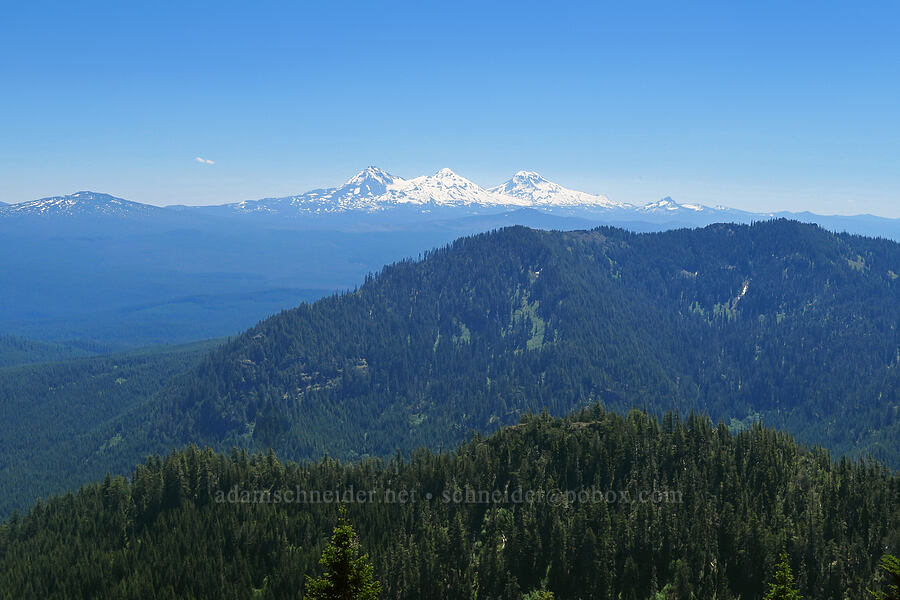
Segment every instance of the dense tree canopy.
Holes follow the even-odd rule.
[[[30,507],[36,498],[102,478],[108,471],[128,473],[138,461],[133,454],[116,452],[116,447],[123,440],[122,429],[107,427],[108,423],[140,408],[177,375],[194,365],[216,342],[199,342],[182,346],[164,347],[64,361],[0,367],[0,475],[0,519],[8,516],[13,509]]]
[[[338,500],[344,501],[387,598],[536,598],[551,593],[557,598],[707,598],[757,600],[763,598],[784,548],[802,597],[823,600],[861,597],[874,587],[877,562],[886,549],[895,553],[900,543],[900,480],[889,471],[874,463],[833,462],[824,451],[800,449],[787,435],[755,425],[736,434],[701,417],[656,419],[636,410],[624,418],[596,406],[562,420],[534,415],[487,438],[477,437],[451,453],[415,452],[412,457],[344,464],[331,458],[308,464],[283,463],[272,453],[251,454],[237,449],[228,456],[195,447],[147,461],[128,478],[114,477],[40,504],[0,525],[0,596],[3,600],[105,598],[206,599],[297,598],[308,576],[319,577],[326,569],[318,563],[338,516]],[[519,489],[536,493],[531,498],[514,496]]]

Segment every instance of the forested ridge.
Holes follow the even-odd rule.
[[[637,234],[610,227],[574,232],[549,232],[516,227],[461,239],[424,257],[387,266],[354,290],[277,314],[194,362],[167,363],[167,376],[137,390],[141,377],[128,379],[132,397],[69,440],[52,441],[39,452],[50,458],[41,469],[41,486],[33,486],[24,462],[10,461],[5,472],[18,483],[6,506],[24,508],[36,497],[72,484],[71,474],[125,473],[149,453],[163,453],[193,442],[226,451],[233,446],[264,450],[271,447],[286,460],[320,459],[324,453],[345,460],[406,454],[423,445],[434,450],[454,448],[474,431],[486,433],[517,422],[522,414],[545,411],[557,416],[596,402],[623,414],[635,406],[655,414],[700,412],[737,430],[759,422],[793,433],[801,443],[824,446],[837,456],[872,456],[894,468],[900,467],[900,331],[900,246],[894,242],[828,232],[812,225],[779,220],[749,226],[722,224],[700,229]],[[12,409],[7,431],[59,429],[52,412]],[[27,406],[45,394],[39,386],[22,386],[11,406]]]
[[[801,449],[785,434],[756,425],[735,434],[701,416],[655,418],[635,410],[624,417],[594,405],[564,419],[530,415],[489,437],[477,437],[451,453],[414,452],[411,458],[371,459],[345,464],[331,458],[304,464],[280,461],[273,453],[250,454],[237,448],[227,455],[195,447],[147,460],[128,479],[113,477],[42,503],[0,525],[0,599],[152,598],[157,599],[301,598],[305,576],[320,574],[319,556],[337,518],[337,503],[274,502],[277,494],[296,490],[375,490],[375,500],[345,504],[382,585],[382,598],[519,598],[534,590],[549,590],[558,598],[672,599],[676,598],[762,599],[783,550],[803,597],[821,599],[865,598],[867,588],[879,589],[875,576],[879,558],[900,545],[900,479],[878,463],[833,462],[825,451]],[[637,499],[642,489],[679,494],[668,501],[456,502],[452,493],[467,490],[609,490]],[[269,501],[227,502],[228,493],[267,492]],[[384,502],[385,491],[409,491],[415,500]]]
[[[900,281],[900,246],[893,242],[829,233],[815,226],[774,220],[749,226],[723,225],[653,234],[635,234],[609,227],[583,232],[550,232],[512,228],[460,240],[419,260],[392,264],[352,293],[335,296],[273,316],[213,353],[189,376],[172,385],[148,417],[176,443],[198,441],[224,447],[232,444],[274,448],[289,458],[382,456],[420,446],[451,447],[464,439],[470,430],[485,431],[517,421],[521,413],[546,409],[557,415],[599,400],[614,410],[697,411],[740,427],[758,420],[793,432],[800,439],[852,457],[868,454],[900,466],[900,377]]]

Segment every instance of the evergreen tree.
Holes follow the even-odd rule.
[[[307,576],[306,589],[306,598],[313,600],[376,600],[381,591],[381,584],[372,577],[374,569],[367,554],[360,555],[360,543],[358,537],[346,516],[346,508],[341,505],[339,523],[334,530],[333,536],[324,551],[319,564],[326,570],[320,577],[313,579]]]
[[[788,560],[787,554],[782,551],[781,558],[781,562],[776,566],[775,582],[770,584],[770,589],[763,600],[800,600],[802,599],[796,587],[794,579]]]
[[[892,555],[885,555],[881,560],[879,567],[890,577],[890,582],[888,583],[886,592],[878,592],[871,594],[875,600],[900,600],[900,559]]]

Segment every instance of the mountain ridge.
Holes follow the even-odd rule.
[[[612,410],[699,411],[742,427],[760,420],[789,430],[802,442],[820,444],[839,454],[872,456],[900,465],[900,449],[890,439],[900,431],[898,419],[883,421],[900,386],[895,364],[900,348],[898,333],[900,246],[893,242],[827,232],[816,226],[780,220],[752,225],[715,225],[702,229],[639,234],[608,227],[572,232],[550,232],[514,227],[461,239],[420,259],[395,262],[354,290],[285,311],[265,320],[218,349],[150,404],[116,422],[102,438],[124,437],[120,450],[142,455],[157,446],[168,448],[192,441],[224,448],[234,445],[276,449],[287,458],[384,456],[422,446],[455,445],[469,433],[514,423],[523,412],[546,410],[557,415],[598,400]]]
[[[705,226],[717,222],[747,223],[774,218],[786,218],[817,224],[832,230],[900,240],[900,219],[867,215],[820,215],[808,211],[795,213],[785,211],[758,213],[731,208],[721,204],[712,207],[692,202],[680,203],[668,196],[639,206],[614,201],[603,195],[573,190],[547,180],[535,171],[519,171],[499,186],[485,188],[445,168],[431,175],[405,179],[370,165],[337,187],[315,189],[296,195],[201,206],[178,205],[158,206],[133,202],[98,192],[83,192],[0,206],[0,222],[31,218],[36,224],[54,217],[107,218],[153,217],[168,226],[192,227],[205,217],[220,225],[227,219],[237,226],[249,222],[278,227],[349,230],[413,228],[429,221],[446,223],[452,229],[451,221],[479,215],[507,215],[508,219],[492,219],[496,226],[519,224],[541,227],[538,214],[574,219],[570,225],[547,218],[548,227],[578,228],[585,220],[643,231]],[[513,210],[534,210],[526,222],[517,223]]]
[[[330,213],[357,210],[371,212],[404,206],[420,208],[424,211],[434,208],[456,208],[495,209],[530,208],[541,210],[566,209],[606,213],[635,209],[633,205],[611,201],[608,197],[569,189],[547,180],[534,171],[519,171],[509,180],[495,187],[485,188],[459,175],[447,167],[431,175],[424,175],[406,179],[394,176],[377,167],[369,166],[338,187],[313,190],[301,195],[241,202],[215,206],[212,210],[232,209],[237,212],[285,213],[286,206],[303,213]]]
[[[7,204],[0,206],[0,216],[63,216],[145,217],[164,214],[168,212],[166,208],[148,204],[131,201],[105,193],[86,191],[80,191],[72,194],[48,197],[14,204]]]

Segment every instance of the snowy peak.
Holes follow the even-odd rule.
[[[528,202],[531,207],[550,208],[556,207],[565,208],[600,209],[631,208],[628,204],[614,202],[605,196],[592,194],[568,189],[547,180],[535,171],[519,171],[509,181],[489,190],[493,193],[515,198]]]
[[[525,184],[538,185],[544,183],[550,183],[537,172],[531,171],[517,171],[510,181]]]
[[[395,188],[404,184],[404,180],[374,166],[369,166],[349,179],[339,187],[312,190],[301,195],[241,202],[227,206],[239,213],[331,214],[352,211],[373,212],[383,210],[389,206],[397,203]]]
[[[643,212],[654,213],[702,212],[708,208],[698,204],[680,204],[676,202],[670,197],[667,196],[655,202],[644,205],[637,209]]]
[[[393,176],[385,171],[377,167],[370,166],[349,179],[338,189],[351,188],[356,188],[368,190],[373,194],[377,195],[385,192],[387,187],[393,183],[403,180]]]
[[[529,203],[520,199],[499,194],[486,190],[473,182],[458,175],[448,168],[443,168],[433,175],[414,178],[407,181],[405,186],[397,189],[407,197],[407,202],[440,206],[529,206]]]
[[[441,169],[430,177],[433,179],[438,180],[444,180],[457,183],[461,182],[465,182],[472,183],[466,179],[458,175],[450,169],[445,167]]]
[[[160,214],[164,209],[154,206],[129,201],[106,194],[87,191],[82,191],[70,195],[50,197],[6,206],[0,208],[0,215],[11,216],[108,216],[112,217],[141,216]]]
[[[555,185],[545,179],[539,174],[533,171],[518,171],[510,180],[500,186],[491,189],[500,193],[507,193],[511,195],[518,195],[526,196],[536,191],[547,188]],[[557,186],[561,190],[561,186]]]
[[[349,179],[341,186],[332,190],[327,190],[325,195],[333,199],[359,197],[376,197],[386,194],[390,186],[402,183],[403,179],[395,177],[380,168],[370,166]]]

